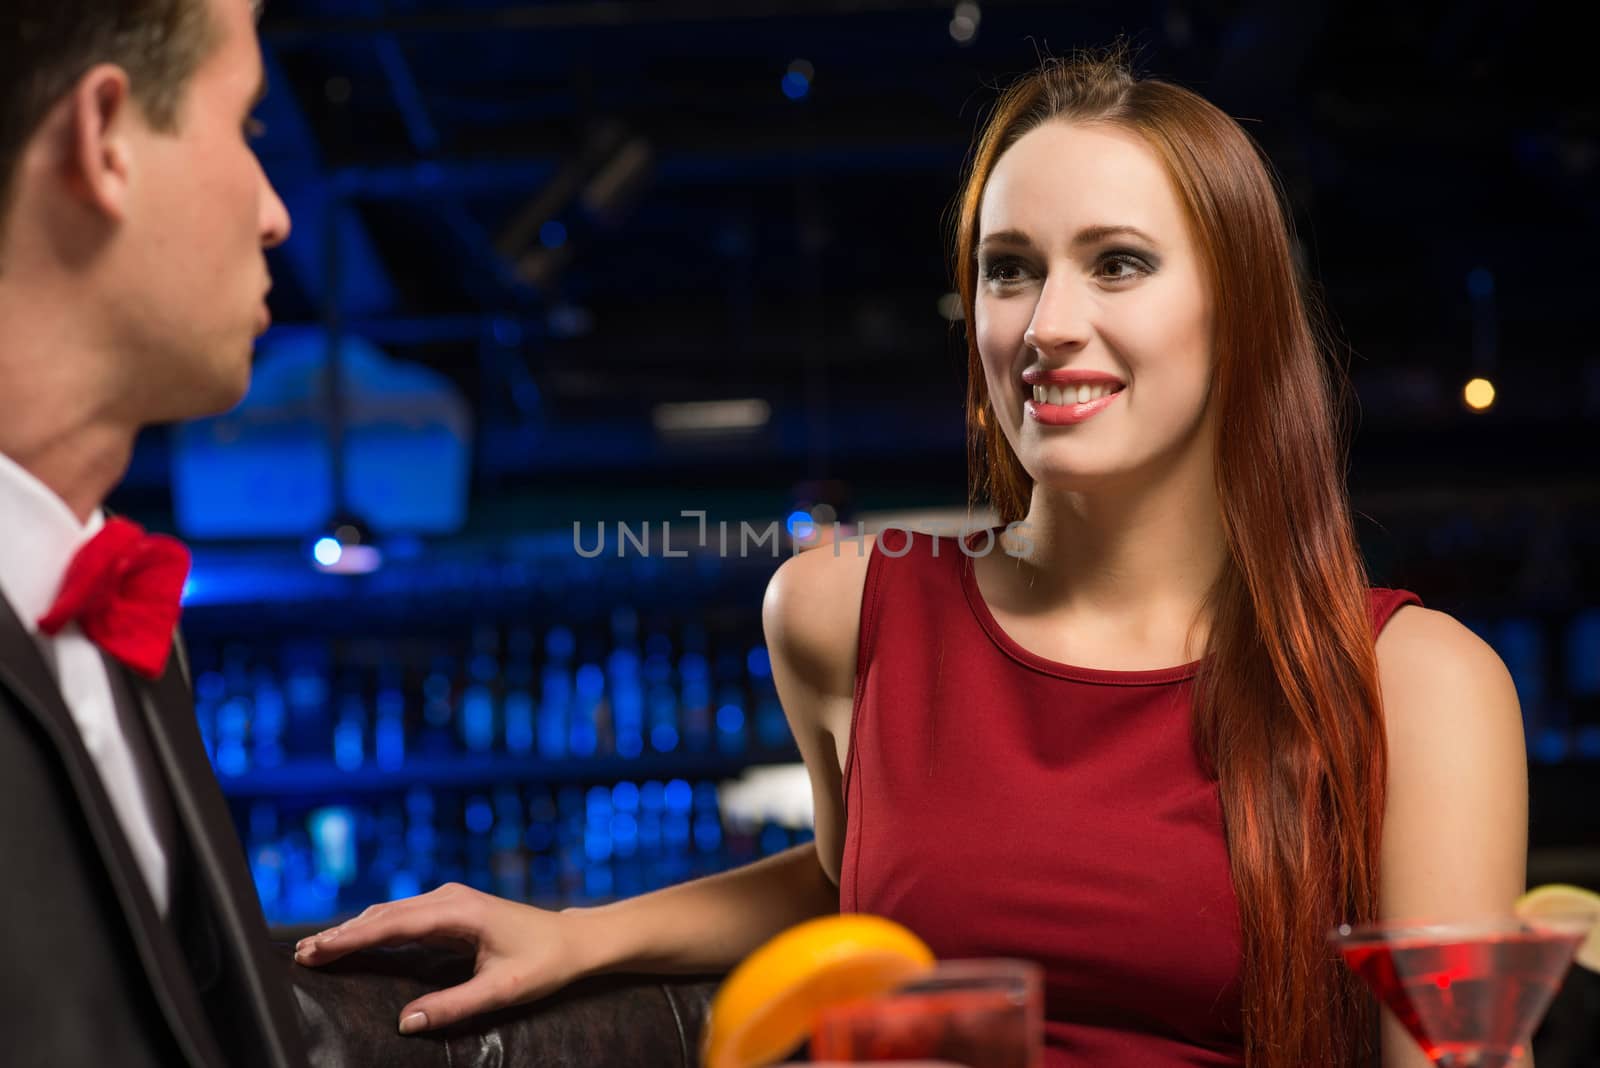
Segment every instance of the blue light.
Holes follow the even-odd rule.
[[[392,715],[386,715],[379,718],[375,731],[375,754],[377,765],[384,770],[396,770],[403,766],[405,753],[405,726],[403,717]]]
[[[320,809],[312,813],[308,822],[311,836],[315,844],[315,860],[318,873],[339,885],[347,884],[355,877],[356,861],[355,828],[353,816],[349,809],[337,806]]]
[[[469,750],[476,752],[485,752],[491,750],[494,740],[494,711],[492,694],[486,686],[476,685],[468,689],[463,698],[461,714],[461,728],[464,742]]]
[[[514,320],[503,317],[495,318],[492,329],[495,341],[504,347],[514,347],[522,341],[522,327]]]
[[[770,855],[788,848],[790,844],[789,836],[781,825],[774,823],[768,823],[763,828],[760,835],[760,848],[763,855]]]
[[[604,692],[605,680],[604,674],[598,665],[592,664],[585,664],[579,668],[576,677],[576,688],[579,695],[587,698],[596,699],[600,698]]]
[[[531,694],[519,690],[507,694],[504,705],[506,744],[509,751],[520,755],[532,752],[534,741],[534,706]]]
[[[684,654],[679,663],[679,672],[682,679],[688,681],[703,682],[709,678],[709,668],[705,657],[699,653],[689,652]]]
[[[337,564],[343,555],[343,548],[339,541],[332,537],[322,537],[315,542],[313,549],[313,557],[317,563],[325,567],[331,567]]]
[[[238,776],[245,773],[249,766],[248,757],[242,742],[235,740],[219,744],[216,751],[216,766],[219,773],[226,776]]]
[[[469,830],[476,834],[483,834],[490,830],[493,825],[494,816],[492,807],[488,801],[481,797],[474,797],[468,805],[465,814],[465,823]]]
[[[335,729],[334,738],[335,764],[342,770],[350,771],[360,767],[364,759],[362,730],[362,724],[358,719],[346,718],[341,720]]]
[[[596,865],[585,870],[585,894],[592,899],[602,899],[610,897],[613,892],[613,876],[610,867]]]
[[[693,800],[693,791],[687,781],[680,779],[674,779],[668,783],[665,789],[664,798],[665,805],[668,811],[686,812],[690,810]]]
[[[810,514],[806,511],[796,510],[787,517],[786,526],[790,536],[800,540],[810,540],[814,535],[814,523]]]
[[[659,724],[651,729],[651,745],[658,752],[670,752],[676,749],[679,740],[677,731],[669,724]]]
[[[694,821],[693,834],[696,847],[702,852],[708,853],[715,852],[720,846],[722,838],[722,830],[720,821],[716,815],[707,813],[700,816]]]
[[[781,82],[782,91],[787,98],[793,101],[799,101],[809,93],[810,81],[802,74],[794,70],[785,74]]]
[[[748,673],[755,678],[769,678],[771,674],[770,656],[765,646],[758,646],[751,649],[747,655],[746,664]]]
[[[575,640],[571,631],[563,626],[555,626],[547,633],[545,645],[547,655],[553,659],[566,659],[571,657],[575,648]]]
[[[1560,764],[1567,759],[1569,750],[1569,741],[1565,732],[1555,728],[1544,728],[1534,734],[1529,747],[1536,762],[1550,764]]]
[[[1485,298],[1492,295],[1494,291],[1494,280],[1492,272],[1483,267],[1478,267],[1469,272],[1467,279],[1468,293],[1475,298]]]
[[[595,727],[592,722],[579,721],[573,723],[570,730],[568,742],[569,750],[575,756],[588,757],[595,755],[598,743],[598,735]]]
[[[745,723],[745,716],[743,710],[736,704],[728,703],[718,709],[716,717],[719,730],[725,733],[737,733],[743,730]]]
[[[567,242],[568,232],[564,224],[557,220],[549,220],[541,225],[539,233],[540,242],[545,248],[556,249],[561,247]]]
[[[211,701],[218,701],[226,694],[226,679],[221,673],[214,671],[207,671],[199,675],[196,684],[197,693],[202,700]]]
[[[390,878],[387,896],[392,900],[416,896],[422,891],[420,881],[414,873],[404,870],[395,872]]]
[[[592,862],[602,862],[610,858],[612,852],[609,819],[605,825],[590,825],[584,834],[584,848],[585,856]]]

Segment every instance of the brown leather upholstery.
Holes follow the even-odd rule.
[[[403,1037],[396,1031],[400,1007],[426,991],[463,981],[471,975],[471,959],[457,953],[419,947],[359,952],[333,964],[312,970],[293,963],[291,943],[277,946],[298,1003],[313,1068],[698,1068],[698,1044],[715,979],[631,976],[587,980],[536,1003],[481,1017],[440,1034]]]

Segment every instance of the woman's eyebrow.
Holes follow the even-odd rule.
[[[1018,230],[1011,229],[992,232],[984,236],[977,247],[981,250],[993,245],[1032,247],[1032,242],[1026,234]]]
[[[1088,226],[1080,229],[1071,242],[1076,248],[1099,243],[1115,236],[1133,236],[1153,246],[1159,247],[1159,243],[1137,227],[1123,224],[1114,225],[1103,224]]]
[[[1081,248],[1097,244],[1115,236],[1129,236],[1137,238],[1156,248],[1160,247],[1159,243],[1146,233],[1135,226],[1123,224],[1098,224],[1082,227],[1072,239],[1073,248]],[[995,245],[1030,248],[1034,244],[1025,232],[1013,229],[994,231],[983,237],[979,245],[980,250]]]

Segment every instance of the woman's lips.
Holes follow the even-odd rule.
[[[1025,400],[1024,410],[1027,417],[1043,425],[1061,426],[1078,424],[1088,420],[1114,403],[1125,390],[1119,390],[1082,403],[1073,402],[1059,405],[1035,400],[1030,396]]]

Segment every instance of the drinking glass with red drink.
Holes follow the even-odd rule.
[[[810,1052],[813,1060],[853,1063],[916,1060],[929,1060],[972,1068],[1040,1068],[1043,1045],[1042,976],[1038,965],[1018,959],[944,961],[887,995],[828,1007],[818,1014],[812,1030]]]

